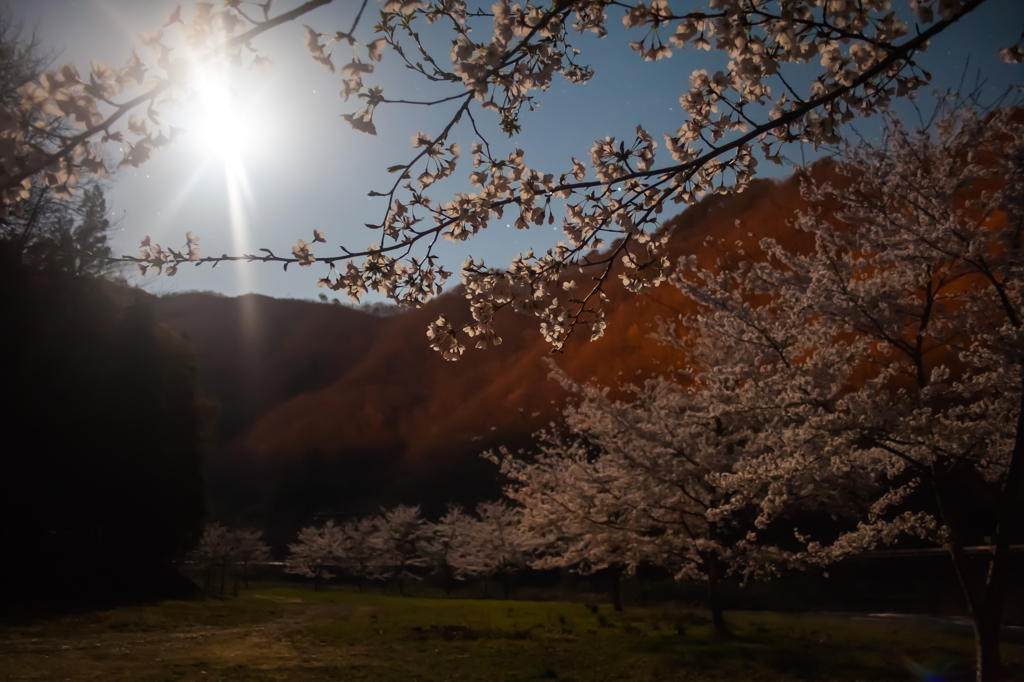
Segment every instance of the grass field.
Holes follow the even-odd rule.
[[[682,609],[633,609],[617,615],[605,604],[598,607],[575,603],[423,598],[339,591],[314,593],[311,589],[271,586],[248,589],[237,599],[163,603],[4,625],[0,631],[0,680],[205,681],[304,681],[579,680],[661,681],[670,680],[915,680],[906,665],[907,658],[935,671],[970,660],[971,638],[909,624],[868,622],[834,616],[728,613],[737,638],[728,641],[714,636],[704,614]],[[1004,645],[1004,659],[1017,663],[1024,661],[1024,645]]]

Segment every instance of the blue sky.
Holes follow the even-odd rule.
[[[200,235],[203,255],[249,252],[264,246],[285,254],[299,237],[309,241],[315,228],[324,231],[329,244],[317,245],[316,254],[336,253],[340,243],[353,250],[366,247],[379,237],[363,225],[381,221],[384,201],[367,197],[368,191],[388,188],[394,179],[385,169],[413,158],[410,136],[419,131],[436,132],[449,119],[452,107],[429,108],[397,105],[377,111],[378,138],[355,133],[339,116],[357,107],[338,98],[339,78],[311,61],[302,44],[303,22],[324,33],[348,29],[358,3],[339,0],[295,24],[277,28],[256,43],[275,62],[268,74],[233,73],[231,89],[239,126],[228,123],[228,134],[244,129],[244,148],[229,170],[208,134],[210,115],[198,102],[162,112],[167,120],[190,131],[183,138],[137,170],[129,168],[113,175],[107,203],[120,220],[113,244],[118,252],[133,253],[143,234],[166,246],[182,246],[186,230]],[[693,68],[722,69],[726,60],[722,54],[677,50],[671,59],[648,64],[627,46],[644,33],[621,29],[621,9],[609,11],[610,36],[600,41],[588,35],[572,40],[597,73],[589,84],[575,86],[561,81],[539,96],[540,108],[522,117],[523,133],[510,141],[502,134],[492,111],[478,113],[492,146],[506,153],[523,147],[529,167],[557,174],[570,170],[570,156],[585,160],[594,140],[610,136],[631,141],[639,123],[652,133],[666,162],[662,133],[676,131],[683,119],[678,102]],[[162,0],[14,0],[14,13],[38,29],[43,43],[61,52],[57,62],[74,62],[84,74],[91,58],[105,59],[118,68],[129,55],[137,33],[164,23],[176,4]],[[1024,67],[1002,64],[996,49],[1015,43],[1024,27],[1024,1],[990,0],[934,41],[918,62],[934,75],[931,90],[956,87],[969,55],[972,74],[980,69],[990,94],[1024,81]],[[155,293],[199,289],[237,295],[250,291],[279,297],[317,298],[316,280],[327,268],[291,268],[255,263],[183,268],[175,278],[147,278],[146,288]],[[483,257],[492,266],[504,266],[520,251],[548,248],[561,238],[550,225],[521,232],[496,221],[476,239],[440,250],[447,267],[456,272],[465,256]],[[384,86],[386,96],[408,99],[436,98],[459,93],[458,86],[438,87],[403,69],[395,55],[385,52],[384,60],[365,82]],[[435,201],[468,190],[470,129],[465,126],[455,134],[464,151],[456,177],[427,191]],[[370,39],[377,9],[373,1],[357,37]],[[870,138],[878,130],[875,121],[858,121],[858,131]],[[759,169],[767,176],[786,175],[790,171],[762,163]],[[439,63],[448,58],[443,38],[437,43]],[[799,161],[802,150],[793,146],[787,155]],[[296,5],[279,0],[280,11]],[[905,8],[905,0],[893,0],[897,9]]]

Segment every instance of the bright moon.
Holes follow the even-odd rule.
[[[203,149],[225,160],[236,159],[244,155],[246,148],[254,143],[254,137],[248,114],[239,104],[233,93],[229,80],[222,74],[209,73],[198,76],[192,84],[196,96],[193,130],[197,135],[197,141]]]

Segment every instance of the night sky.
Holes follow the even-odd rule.
[[[182,247],[186,230],[200,235],[203,255],[237,254],[267,247],[286,255],[298,237],[310,242],[314,228],[325,232],[328,243],[313,250],[318,255],[334,254],[340,243],[355,251],[376,242],[380,236],[363,225],[381,221],[385,200],[367,198],[368,191],[388,188],[395,178],[384,169],[413,158],[410,136],[419,131],[437,133],[458,103],[429,108],[403,105],[381,106],[374,118],[380,137],[357,134],[338,116],[358,109],[354,99],[344,103],[338,96],[340,78],[313,62],[303,46],[303,22],[324,33],[349,29],[358,2],[340,0],[258,39],[256,45],[275,62],[268,73],[231,72],[232,119],[211,115],[211,105],[203,97],[163,114],[166,120],[190,132],[138,170],[128,168],[113,175],[107,201],[119,226],[113,240],[116,252],[133,254],[143,234],[166,247]],[[648,129],[658,142],[658,161],[668,163],[662,133],[675,131],[681,122],[678,98],[688,87],[687,79],[693,68],[722,69],[727,61],[723,54],[675,50],[672,59],[647,64],[626,44],[643,36],[642,30],[622,31],[620,8],[609,11],[610,35],[599,42],[589,34],[571,39],[597,73],[589,84],[574,86],[559,80],[540,98],[541,108],[522,117],[523,133],[511,141],[499,130],[493,111],[476,115],[495,151],[502,155],[521,146],[529,167],[558,175],[571,169],[571,156],[586,160],[593,140],[610,135],[631,142],[637,123]],[[14,15],[37,27],[42,44],[58,52],[55,63],[73,62],[84,75],[92,58],[104,59],[119,69],[135,44],[145,62],[153,55],[137,43],[136,33],[164,24],[176,3],[153,0],[14,0]],[[956,87],[967,60],[988,79],[987,92],[993,95],[1012,83],[1024,83],[1024,68],[1001,63],[996,50],[1014,43],[1024,27],[1024,4],[1018,0],[990,0],[936,40],[918,62],[933,74],[933,89]],[[149,276],[144,286],[153,293],[210,289],[230,296],[253,292],[279,297],[316,298],[316,279],[326,273],[326,266],[299,269],[253,263],[182,269],[175,278]],[[548,225],[525,234],[496,221],[482,237],[438,251],[455,273],[465,256],[483,257],[491,266],[504,266],[520,251],[545,248],[560,240],[561,233]],[[403,69],[395,54],[385,51],[384,60],[364,82],[383,86],[386,98],[433,99],[460,93],[460,86],[431,84]],[[454,135],[464,152],[454,178],[429,188],[427,194],[437,201],[469,188],[471,130],[466,120]],[[377,19],[377,3],[371,2],[356,36],[368,42]],[[435,53],[443,66],[448,60],[447,36],[441,36]],[[877,122],[857,121],[857,130],[869,138],[877,132]],[[762,162],[759,170],[768,177],[791,172]],[[234,137],[235,151],[222,154],[220,141]],[[802,150],[792,147],[788,157],[799,162]],[[277,2],[276,13],[299,3]],[[423,35],[438,31],[441,25],[425,26]]]

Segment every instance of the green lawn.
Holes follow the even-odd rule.
[[[0,680],[208,681],[219,680],[357,681],[512,680],[608,680],[641,681],[680,680],[915,680],[893,648],[932,670],[971,657],[971,638],[907,624],[867,622],[824,616],[739,613],[727,615],[738,637],[726,641],[714,636],[703,613],[674,609],[634,609],[616,615],[606,604],[596,608],[574,603],[425,598],[271,586],[255,588],[227,601],[169,602],[4,626],[0,631]],[[1004,658],[1016,662],[1024,661],[1024,646],[1004,645]]]

